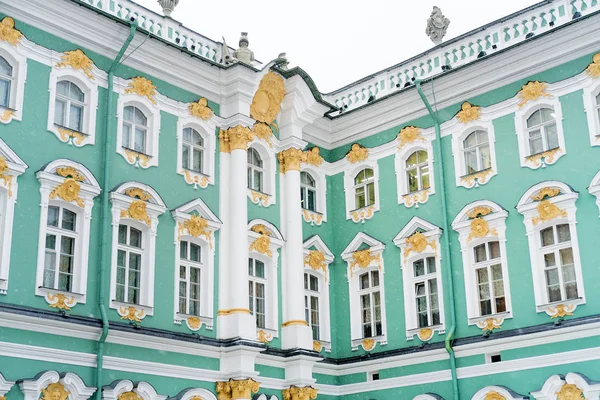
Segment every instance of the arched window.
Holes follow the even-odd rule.
[[[305,315],[305,319],[312,331],[313,340],[320,340],[320,283],[318,277],[310,273],[304,273],[304,287]]]
[[[263,176],[264,172],[263,167],[263,162],[258,151],[253,148],[249,148],[247,158],[248,166],[247,174],[248,172],[248,188],[255,191],[259,192],[263,192]]]
[[[491,160],[488,133],[482,130],[476,130],[470,134],[464,139],[463,144],[465,163],[465,172],[467,175],[490,168],[491,168]]]
[[[57,205],[51,205],[48,207],[46,235],[45,240],[45,250],[43,284],[45,288],[69,292],[73,292],[73,280],[75,257],[76,242],[78,239],[78,214],[65,207]]]
[[[596,110],[599,122],[600,120],[600,92],[596,97]]]
[[[179,313],[189,315],[200,316],[201,283],[202,267],[202,248],[198,244],[181,240],[180,245],[179,284]]]
[[[10,105],[11,93],[11,89],[13,78],[13,68],[6,59],[0,56],[0,106],[8,108]]]
[[[570,228],[569,224],[557,224],[548,227],[540,231],[540,242],[541,246],[540,251],[544,261],[544,270],[546,289],[549,303],[578,298],[577,277],[574,260]]]
[[[438,284],[436,270],[436,261],[435,257],[428,257],[415,260],[413,263],[414,290],[416,302],[416,311],[418,327],[421,328],[440,324],[440,315],[438,289]]]
[[[302,208],[308,210],[316,212],[317,209],[316,204],[316,182],[310,174],[306,172],[301,172],[301,202]]]
[[[248,268],[249,276],[249,308],[252,314],[255,316],[257,328],[266,328],[266,303],[265,305],[266,297],[266,283],[265,266],[263,262],[253,258],[249,258]]]
[[[203,138],[199,132],[192,128],[185,128],[183,131],[182,160],[182,168],[190,170],[200,173],[204,173],[204,154],[205,150]]]
[[[408,194],[430,188],[429,166],[428,161],[428,153],[424,150],[420,150],[411,154],[406,161],[406,169],[408,188]]]
[[[359,276],[359,290],[361,313],[361,317],[362,333],[364,338],[379,336],[383,334],[382,327],[381,299],[380,290],[380,280],[379,271],[375,270],[363,274]]]
[[[505,312],[507,309],[503,278],[500,244],[498,241],[491,241],[473,247],[475,275],[477,280],[477,291],[478,295],[480,316],[490,315]]]
[[[543,108],[534,112],[527,120],[527,135],[529,146],[529,154],[532,155],[541,153],[559,147],[558,135],[556,122],[553,109],[548,108]]]
[[[142,267],[143,247],[143,232],[127,224],[120,224],[118,232],[117,267],[116,292],[116,301],[134,304],[140,304],[140,294]]]
[[[83,122],[85,102],[85,96],[82,90],[73,82],[64,80],[57,83],[55,103],[55,110],[54,120],[55,124],[80,132],[83,130]]]
[[[354,179],[355,203],[355,208],[358,209],[369,206],[373,205],[375,202],[375,196],[374,173],[372,169],[366,168],[359,172]]]
[[[145,115],[140,109],[134,106],[126,106],[124,109],[123,130],[122,139],[122,146],[140,153],[146,153],[146,148],[148,125],[147,117]]]

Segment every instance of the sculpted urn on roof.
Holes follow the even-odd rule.
[[[436,6],[434,6],[432,11],[430,17],[427,22],[427,27],[425,32],[433,42],[437,45],[441,43],[444,36],[451,21],[443,15],[440,8]]]

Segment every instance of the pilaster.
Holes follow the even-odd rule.
[[[317,389],[310,387],[304,387],[290,386],[290,389],[283,389],[282,394],[283,400],[302,400],[317,399]]]

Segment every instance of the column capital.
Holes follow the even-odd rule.
[[[305,161],[305,156],[302,150],[297,148],[292,147],[281,151],[278,153],[278,157],[280,165],[280,171],[285,174],[286,172],[291,170],[295,170],[299,171],[301,162]]]
[[[292,385],[289,389],[284,389],[282,392],[283,400],[303,400],[316,399],[318,390],[311,387],[297,387]]]
[[[219,137],[220,147],[221,152],[230,152],[239,149],[243,150],[247,150],[249,141],[250,142],[254,139],[254,135],[251,128],[240,125],[238,125],[225,130],[221,130],[218,137]]]
[[[216,382],[216,391],[218,396],[218,400],[245,399],[252,399],[252,393],[258,392],[260,385],[260,383],[250,378],[245,380],[237,380],[229,379],[229,381],[224,381]]]

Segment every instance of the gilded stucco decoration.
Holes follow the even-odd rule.
[[[291,326],[308,326],[308,323],[304,320],[288,320],[290,321],[283,322],[281,326],[283,328]]]
[[[186,323],[190,330],[195,331],[199,330],[201,326],[202,322],[200,318],[195,316],[191,316],[186,319]]]
[[[76,303],[74,297],[68,297],[61,293],[46,293],[46,300],[51,308],[56,308],[60,310],[64,310],[69,311],[73,307],[74,307]]]
[[[557,206],[548,200],[543,200],[538,204],[537,209],[539,216],[537,217],[533,217],[532,222],[534,226],[542,222],[548,221],[559,217],[566,218],[568,213]]]
[[[421,129],[417,127],[413,126],[409,126],[402,129],[398,134],[397,139],[400,142],[397,149],[401,149],[408,144],[410,144],[418,141],[423,142],[427,140],[421,136]]]
[[[247,150],[249,141],[250,143],[254,138],[253,132],[250,128],[239,125],[235,126],[226,130],[221,130],[219,137],[221,147],[221,151],[225,152],[229,152],[237,149]]]
[[[203,398],[201,396],[197,395],[192,397],[191,396],[190,400],[203,400]]]
[[[84,199],[79,197],[81,187],[80,186],[79,182],[72,178],[66,178],[62,184],[57,187],[50,193],[49,198],[54,200],[57,196],[67,202],[75,202],[79,207],[84,208],[85,204]]]
[[[138,309],[132,306],[128,306],[130,307],[122,307],[118,310],[122,320],[123,319],[128,320],[132,322],[136,322],[141,323],[141,319],[143,319],[145,315],[145,311],[141,309]]]
[[[241,308],[235,308],[233,309],[223,310],[219,310],[217,313],[218,316],[232,315],[235,314],[251,314],[251,312],[249,309]]]
[[[486,183],[488,180],[488,175],[492,174],[493,170],[491,169],[487,169],[482,171],[481,171],[462,177],[461,181],[467,184],[471,189],[471,187]]]
[[[66,167],[60,167],[56,169],[56,172],[59,176],[67,178],[71,178],[79,182],[83,182],[85,181],[85,177],[76,169],[72,167],[68,166]]]
[[[586,73],[590,76],[595,79],[600,77],[600,53],[598,53],[593,56],[593,61],[586,69]]]
[[[300,165],[303,159],[303,154],[302,150],[295,148],[289,148],[278,153],[278,158],[280,165],[280,172],[284,174],[288,171],[293,170],[300,171]]]
[[[270,126],[264,123],[258,122],[254,125],[252,130],[256,138],[264,141],[272,148],[272,144],[273,132]]]
[[[283,400],[303,400],[316,399],[318,390],[311,387],[297,387],[292,385],[289,389],[282,390],[282,394]]]
[[[157,94],[156,87],[152,83],[152,81],[146,78],[137,76],[139,77],[132,78],[128,86],[125,90],[124,94],[136,94],[140,96],[145,97],[154,105],[158,104],[156,103],[155,97]]]
[[[520,109],[521,108],[530,101],[534,101],[541,97],[552,97],[551,95],[545,92],[547,84],[545,82],[533,81],[535,82],[530,82],[524,85],[521,90],[518,94],[520,101],[518,105]]]
[[[406,246],[403,253],[405,258],[412,252],[421,253],[429,246],[435,251],[437,247],[436,241],[434,239],[428,240],[422,232],[417,231],[406,239]]]
[[[16,116],[15,112],[13,110],[9,110],[7,109],[6,111],[5,109],[0,117],[0,121],[4,123],[8,123],[11,118],[12,117]]]
[[[138,396],[135,392],[129,391],[130,392],[126,392],[119,395],[117,395],[117,399],[120,400],[144,400]]]
[[[265,344],[270,342],[273,338],[273,335],[268,333],[263,330],[259,330],[257,333],[257,340],[260,342],[265,343]]]
[[[482,330],[485,334],[486,332],[490,333],[497,329],[501,329],[501,326],[505,319],[501,318],[488,318],[482,321],[481,321],[476,324],[478,328],[482,329]]]
[[[557,400],[583,400],[585,399],[583,391],[574,384],[565,383],[562,387],[560,391],[556,393],[557,397]]]
[[[411,207],[416,204],[416,208],[419,208],[418,203],[422,203],[426,202],[427,199],[429,194],[429,189],[426,189],[416,193],[408,194],[402,196],[405,205],[410,208]]]
[[[60,61],[55,65],[59,68],[70,67],[76,70],[82,71],[90,80],[94,80],[94,77],[92,73],[93,62],[82,50],[79,49],[71,51],[68,51],[63,54]]]
[[[258,206],[268,207],[270,204],[271,197],[272,196],[252,190],[250,192],[252,203],[260,205]]]
[[[0,23],[0,40],[6,41],[8,43],[14,46],[20,43],[23,36],[22,33],[15,28],[15,22],[13,18],[9,17],[4,17]]]
[[[492,207],[486,206],[477,206],[470,210],[467,214],[468,217],[472,219],[477,217],[490,215],[493,211]]]
[[[315,225],[320,226],[323,220],[323,215],[309,210],[303,209],[302,212],[303,217],[305,221],[306,222],[312,224],[310,225]]]
[[[484,400],[506,400],[506,398],[504,396],[497,392],[493,391],[489,391],[484,398]]]
[[[121,210],[120,216],[122,217],[129,218],[144,222],[149,226],[151,225],[151,220],[147,214],[147,210],[146,203],[140,200],[134,200],[129,206],[128,210]]]
[[[546,312],[551,318],[552,319],[559,318],[563,318],[567,316],[573,316],[573,312],[575,311],[575,305],[568,305],[560,304],[554,307],[549,307]]]
[[[526,160],[534,164],[534,166],[546,165],[548,163],[552,163],[561,151],[560,147],[537,154],[532,155],[526,157]]]
[[[532,200],[537,201],[541,201],[545,199],[546,197],[550,198],[555,197],[560,194],[560,189],[556,188],[546,187],[541,189],[533,195],[531,197]]]
[[[214,114],[212,110],[208,107],[208,100],[205,98],[200,98],[197,102],[193,102],[189,103],[188,108],[190,115],[199,118],[203,120],[207,120],[211,118]]]
[[[366,220],[371,219],[374,214],[375,210],[374,206],[370,206],[368,207],[362,208],[358,210],[353,211],[349,212],[353,222],[357,223],[360,222],[364,223],[365,221]]]
[[[4,183],[8,191],[9,198],[10,197],[12,197],[12,187],[13,177],[7,174],[8,169],[8,165],[6,161],[6,159],[1,156],[0,157],[0,178]]]
[[[208,225],[208,221],[201,217],[196,215],[192,215],[190,219],[178,224],[178,241],[180,241],[182,236],[187,229],[188,234],[192,236],[197,238],[203,236],[209,243],[211,250],[213,246],[211,232]]]
[[[272,252],[269,247],[270,247],[270,243],[271,239],[270,237],[270,233],[265,226],[261,224],[257,224],[252,227],[251,230],[252,231],[260,234],[249,247],[249,251],[256,251],[269,257],[272,257]]]
[[[219,148],[220,152],[226,153],[230,153],[231,149],[230,148],[229,141],[229,137],[227,131],[221,129],[219,132],[218,136],[219,142]]]
[[[272,124],[280,110],[281,104],[285,95],[285,87],[283,78],[275,73],[271,71],[264,75],[255,94],[250,107],[250,116],[256,120],[267,124],[268,125]]]
[[[145,168],[150,160],[150,158],[148,155],[137,152],[133,150],[128,149],[124,149],[125,154],[128,162],[131,164],[135,164],[139,165]]]
[[[62,384],[57,382],[58,383],[52,383],[48,385],[46,389],[41,390],[41,400],[67,400],[69,393]]]
[[[136,198],[140,200],[147,201],[151,199],[151,195],[147,192],[140,188],[130,188],[125,190],[125,194],[130,197],[132,198]]]
[[[355,268],[363,269],[369,267],[373,262],[377,263],[378,268],[381,272],[382,267],[381,258],[380,254],[373,254],[370,249],[365,249],[363,250],[358,250],[352,253],[352,259],[350,263],[350,269],[351,277],[353,277],[353,273]]]
[[[364,350],[366,351],[370,351],[374,349],[376,344],[375,340],[371,338],[366,338],[362,340],[361,344]]]
[[[305,256],[304,260],[304,264],[316,271],[322,270],[326,280],[327,280],[327,263],[325,258],[325,254],[323,251],[315,250],[310,250],[307,256]]]
[[[354,164],[365,160],[368,158],[369,152],[368,148],[363,147],[360,145],[355,143],[351,146],[351,150],[350,151],[346,156],[346,158],[350,163]]]
[[[433,336],[434,332],[432,329],[428,328],[423,328],[418,331],[417,336],[421,341],[425,342],[430,340]]]
[[[474,106],[468,102],[464,102],[461,106],[461,111],[458,112],[456,117],[461,123],[465,124],[472,121],[478,120],[480,117],[481,108],[477,106]]]
[[[324,160],[322,156],[320,156],[320,150],[318,147],[314,147],[310,149],[305,151],[303,157],[302,162],[318,167],[322,164]]]
[[[238,380],[229,379],[229,381],[216,382],[216,390],[219,400],[235,399],[239,399],[243,398],[248,399],[252,398],[252,393],[257,393],[260,387],[260,383],[253,380],[254,379]]]
[[[182,170],[183,176],[184,174],[184,179],[186,183],[194,185],[194,189],[197,189],[198,187],[205,188],[207,187],[209,182],[209,178],[206,176],[200,176],[191,174],[188,170]]]
[[[321,342],[319,341],[313,341],[313,350],[320,353],[323,348],[323,346]]]
[[[470,232],[466,242],[469,242],[476,238],[482,238],[487,236],[488,234],[494,236],[498,235],[496,228],[490,229],[488,222],[482,218],[478,217],[471,220],[470,227]]]
[[[60,138],[63,142],[66,142],[73,143],[78,146],[82,145],[83,141],[84,141],[86,136],[82,133],[68,129],[60,127],[59,126],[58,131]]]

